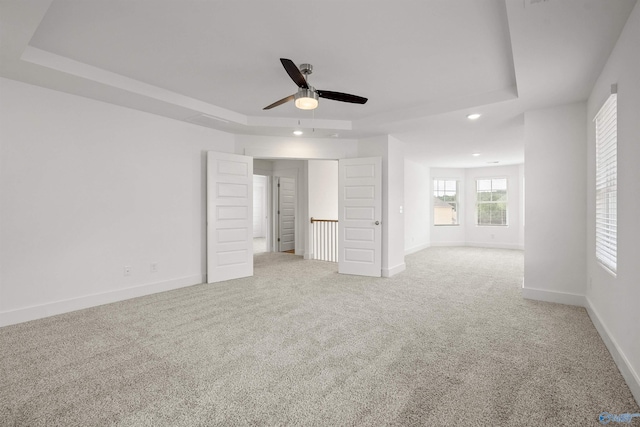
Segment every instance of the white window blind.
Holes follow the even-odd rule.
[[[617,96],[614,92],[607,100],[594,119],[596,126],[596,259],[615,274],[617,266]]]

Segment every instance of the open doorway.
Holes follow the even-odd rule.
[[[292,250],[277,243],[279,219],[273,210],[278,206],[275,184],[282,177],[294,178],[290,181],[293,189],[293,245],[295,254],[310,259],[315,259],[310,237],[311,228],[309,202],[316,199],[309,185],[309,177],[314,175],[308,166],[317,160],[255,159],[251,156],[209,151],[207,155],[207,282],[212,283],[253,275],[254,255],[253,240],[255,219],[256,235],[265,234],[266,251]],[[339,226],[337,246],[339,250],[338,265],[340,273],[380,277],[381,270],[380,262],[381,256],[382,170],[380,157],[342,159],[338,161],[338,222]],[[271,206],[254,216],[254,175],[260,175],[259,170],[268,168],[266,189],[272,189],[266,197]],[[329,180],[320,173],[318,191],[325,193]],[[264,192],[256,191],[256,206],[265,207]],[[267,221],[266,234],[260,226],[266,210]]]
[[[253,250],[254,254],[258,253],[269,252],[270,250],[268,242],[269,240],[269,205],[268,201],[269,185],[269,177],[262,175],[253,175]]]
[[[277,208],[278,227],[277,240],[278,251],[293,254],[295,253],[296,208],[297,201],[296,194],[296,182],[295,178],[289,177],[278,177],[277,192],[278,203]]]
[[[254,230],[254,253],[275,252],[286,252],[304,256],[304,233],[302,217],[298,218],[300,212],[305,210],[306,201],[300,200],[300,194],[304,194],[304,190],[299,187],[305,185],[304,175],[305,161],[288,159],[254,159],[254,205],[263,211],[262,218],[266,219],[266,224],[259,223],[260,214],[254,211],[253,216],[256,223]]]

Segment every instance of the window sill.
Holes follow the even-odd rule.
[[[617,273],[610,268],[599,260],[597,260],[597,262],[603,270],[604,270],[614,278],[618,277],[617,276]]]

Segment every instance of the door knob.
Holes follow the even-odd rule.
[[[379,225],[381,223],[379,221],[375,221],[375,225]]]

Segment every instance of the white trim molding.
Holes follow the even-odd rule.
[[[498,249],[519,250],[524,250],[524,245],[520,244],[504,243],[474,242],[468,242],[464,245],[470,247],[487,248]]]
[[[466,241],[462,242],[433,242],[428,246],[435,247],[469,247],[484,248],[499,249],[520,250],[524,250],[524,245],[520,244],[502,243],[474,242],[469,242]]]
[[[22,308],[10,311],[0,312],[0,327],[29,321],[93,307],[143,296],[172,290],[204,283],[205,279],[201,274],[167,281],[145,284],[133,287],[84,296],[76,298],[39,305]]]
[[[595,327],[610,353],[623,377],[630,389],[636,401],[640,403],[640,376],[633,368],[631,364],[605,325],[601,320],[600,317],[588,298],[585,297],[585,307],[590,318]]]
[[[431,242],[430,245],[432,247],[463,247],[467,246],[467,245],[466,241],[461,241],[455,242]]]
[[[382,277],[391,277],[401,272],[406,270],[406,263],[402,263],[392,268],[383,268],[381,272]]]
[[[531,288],[527,288],[523,286],[522,289],[522,296],[526,299],[536,300],[575,306],[586,307],[586,299],[584,295],[554,291]]]

